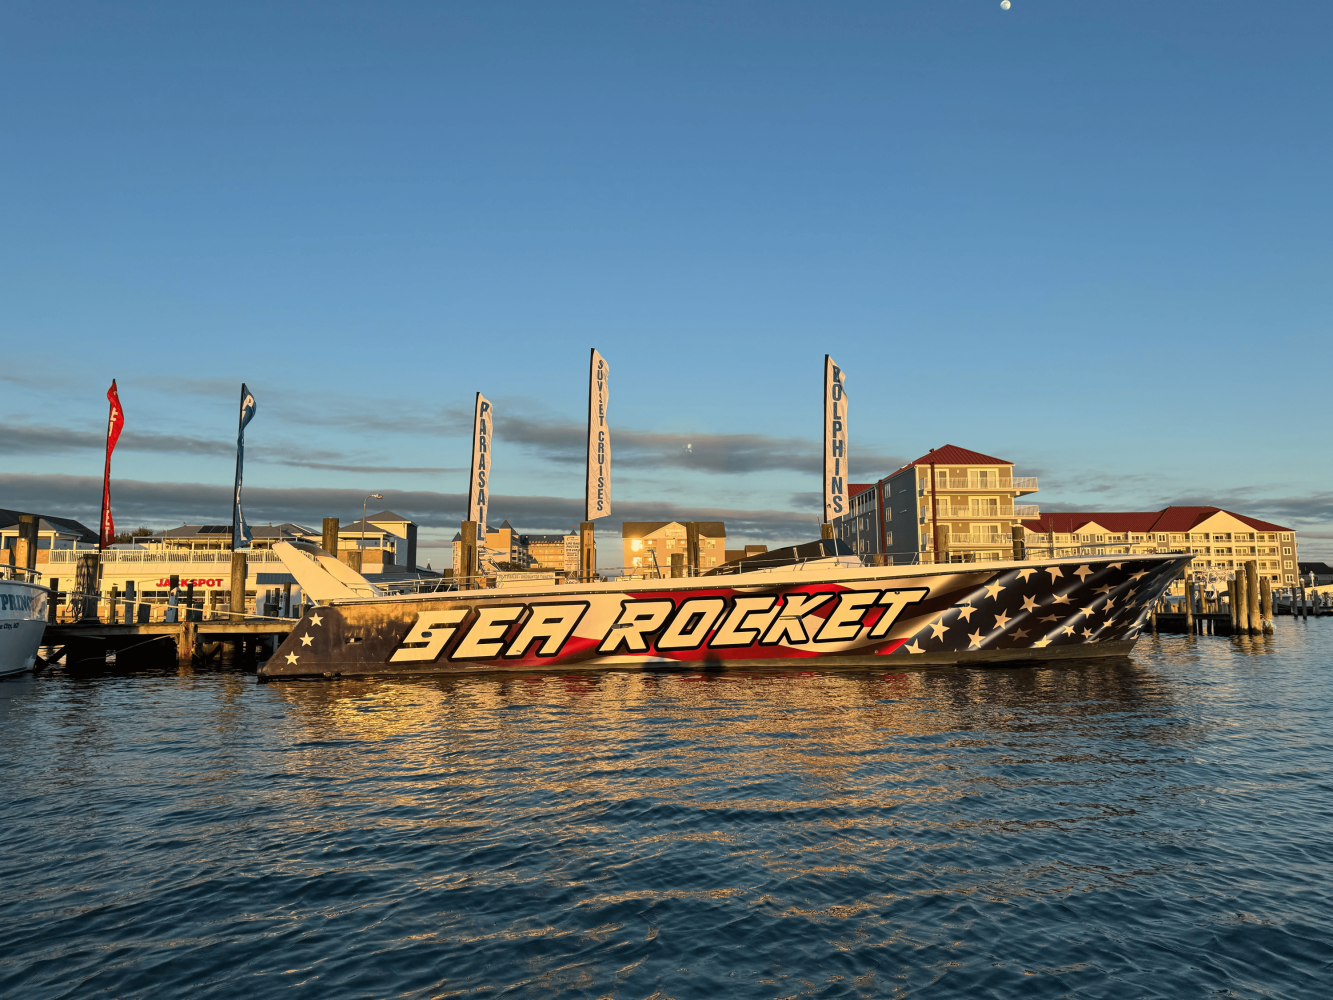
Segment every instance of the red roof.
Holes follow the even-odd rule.
[[[955,446],[950,443],[900,467],[904,469],[913,466],[928,465],[932,463],[939,465],[1013,465],[1009,461]]]
[[[1039,518],[1022,522],[1033,532],[1069,534],[1075,533],[1088,523],[1095,522],[1110,531],[1118,533],[1188,532],[1201,522],[1219,512],[1227,513],[1254,529],[1264,531],[1294,531],[1292,529],[1212,506],[1172,506],[1156,512],[1051,512],[1042,514]]]
[[[847,487],[848,491],[848,499],[852,498],[867,490],[874,488],[875,483],[849,483]]]

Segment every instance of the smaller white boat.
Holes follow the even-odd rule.
[[[9,676],[33,669],[45,630],[50,590],[36,582],[37,573],[20,568],[0,565],[0,676]]]

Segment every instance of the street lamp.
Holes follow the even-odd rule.
[[[361,524],[361,550],[364,550],[365,531],[366,521],[366,507],[369,499],[373,498],[378,499],[383,499],[383,496],[379,494],[371,494],[366,496],[363,502],[363,518]]]

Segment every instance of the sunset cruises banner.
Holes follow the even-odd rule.
[[[234,550],[248,546],[252,540],[252,533],[245,521],[241,501],[243,475],[244,437],[245,429],[256,413],[257,405],[254,397],[243,382],[241,389],[240,408],[238,420],[237,460],[234,493],[232,528],[232,545]]]
[[[494,421],[492,403],[477,391],[474,416],[474,429],[468,503],[468,519],[477,523],[478,539],[484,542],[487,523],[487,513],[489,494],[490,447]]]
[[[101,512],[99,542],[99,548],[104,549],[114,543],[115,530],[110,501],[109,488],[110,470],[112,455],[124,426],[123,412],[118,396],[116,381],[114,379],[107,393],[109,405],[104,473],[104,492]]]
[[[609,396],[609,366],[596,349],[592,349],[590,368],[587,457],[586,466],[586,521],[610,515],[610,463],[611,457],[609,431],[606,419],[607,404]]]
[[[829,522],[849,510],[847,492],[847,399],[843,372],[833,361],[829,355],[825,355],[824,418],[824,451],[823,466],[824,488],[824,521]]]

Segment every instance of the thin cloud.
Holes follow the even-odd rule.
[[[113,511],[119,523],[162,525],[185,523],[224,523],[230,520],[230,486],[112,479]],[[764,540],[805,540],[818,536],[817,516],[811,512],[697,506],[662,502],[623,502],[616,504],[616,521],[604,524],[603,531],[616,531],[621,520],[720,520],[726,522],[729,535]],[[89,476],[0,474],[0,496],[5,507],[38,511],[95,523],[98,517],[102,479]],[[247,515],[254,523],[290,521],[317,525],[324,516],[338,516],[349,521],[359,517],[364,492],[350,489],[246,487],[244,498]],[[520,530],[536,532],[569,532],[584,516],[584,501],[580,498],[494,495],[490,505],[490,520],[496,524],[507,517]],[[381,506],[412,518],[422,527],[456,529],[465,512],[465,494],[385,490]]]

